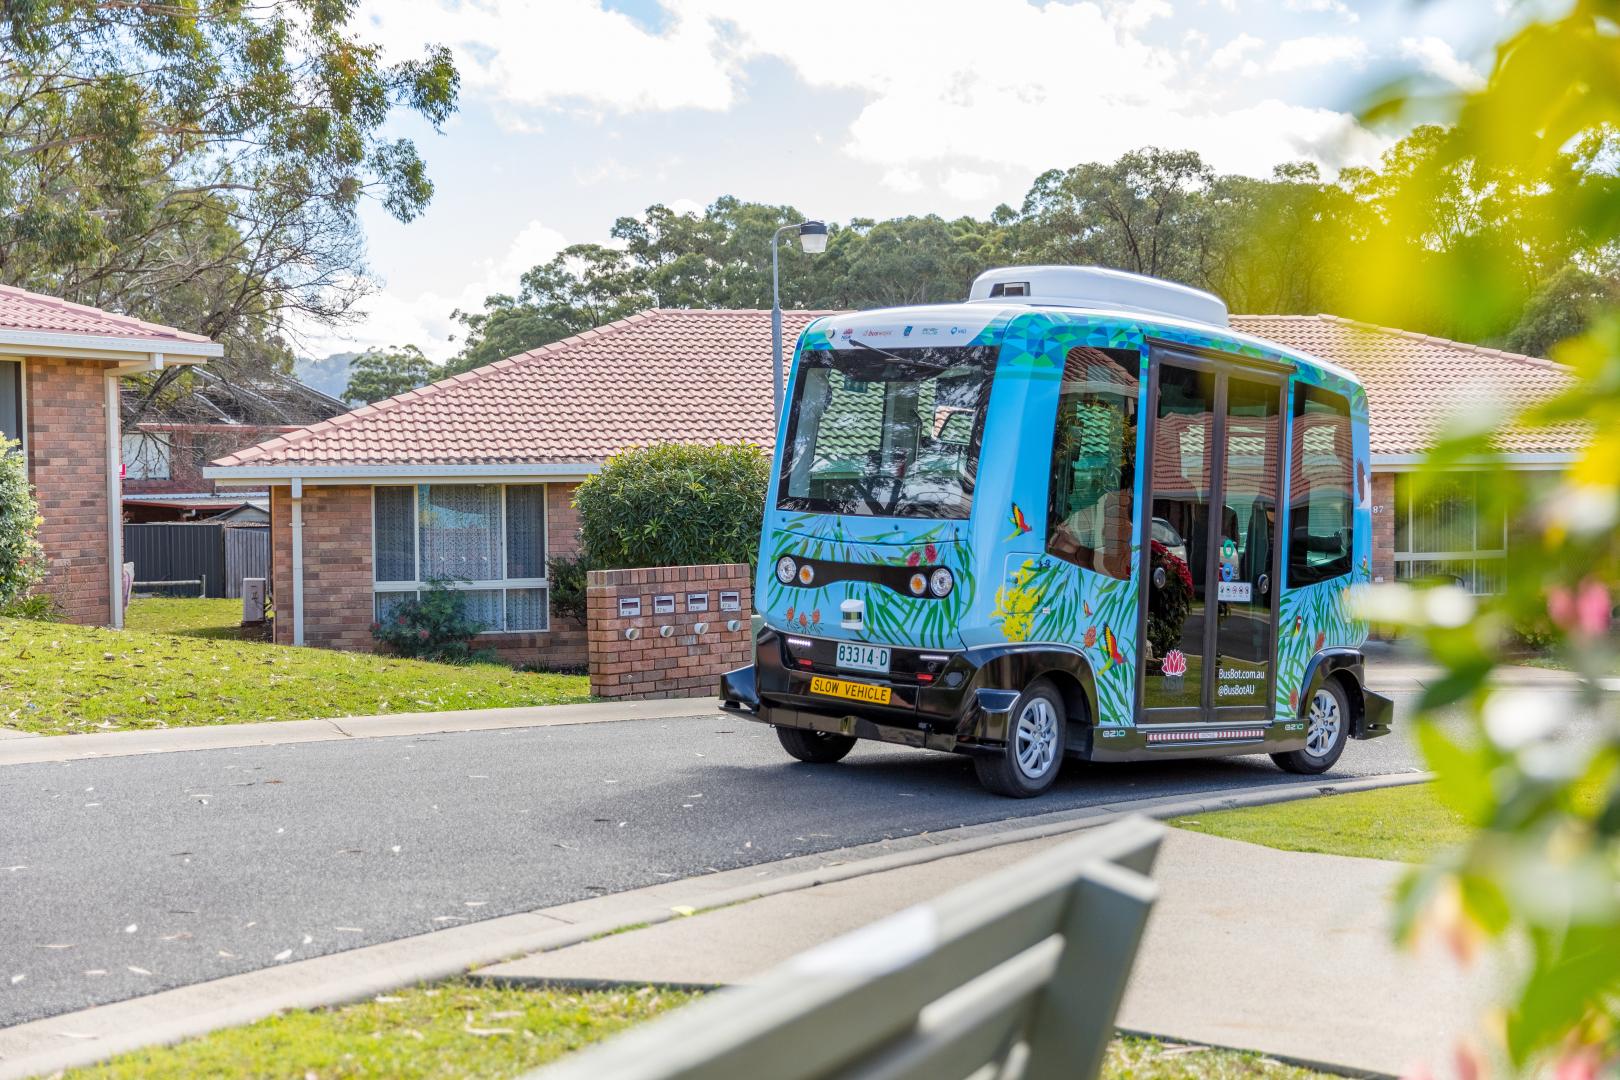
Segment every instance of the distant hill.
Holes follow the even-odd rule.
[[[357,351],[333,353],[320,359],[300,357],[295,360],[294,375],[300,381],[332,397],[341,399],[349,379],[349,367],[353,360],[361,354]]]

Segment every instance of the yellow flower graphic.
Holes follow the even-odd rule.
[[[1044,589],[1028,587],[1035,576],[1033,560],[1026,560],[1018,570],[1013,573],[1011,586],[999,588],[996,594],[996,603],[991,615],[992,619],[1001,622],[1004,635],[1009,641],[1024,641],[1028,639],[1032,630],[1034,614],[1039,607],[1044,594]]]

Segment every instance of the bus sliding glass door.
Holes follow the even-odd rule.
[[[1148,475],[1151,551],[1143,561],[1143,717],[1148,722],[1254,721],[1268,718],[1273,675],[1277,586],[1277,512],[1280,478],[1282,377],[1191,357],[1172,359],[1155,356],[1152,382],[1151,461]]]

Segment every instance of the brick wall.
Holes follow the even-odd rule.
[[[305,486],[302,500],[305,644],[354,651],[370,651],[374,644],[369,630],[372,619],[371,491],[369,486]],[[288,487],[276,487],[271,492],[271,583],[275,604],[274,640],[289,645],[293,640],[293,614],[291,500]]]
[[[49,566],[44,588],[55,597],[63,616],[74,623],[107,625],[112,621],[108,519],[108,451],[106,435],[105,390],[106,365],[101,362],[51,358],[29,358],[25,365],[26,451],[29,475],[44,520],[39,533]]]
[[[377,647],[369,629],[373,617],[372,490],[370,486],[304,486],[305,644],[351,651],[373,651]],[[584,667],[587,661],[587,641],[583,621],[553,616],[548,632],[485,635],[475,639],[474,648],[492,650],[504,662],[552,667]],[[293,641],[291,502],[287,486],[271,489],[271,586],[275,600],[275,641],[288,645]],[[571,505],[573,485],[552,484],[547,489],[548,555],[557,555],[577,551],[577,517]]]
[[[717,565],[594,571],[588,575],[587,624],[590,648],[589,668],[592,694],[609,698],[680,696],[702,696],[715,693],[720,674],[750,662],[751,577],[747,564]],[[641,614],[631,617],[620,617],[620,599],[639,599]],[[724,591],[738,594],[738,610],[721,611],[719,595]],[[673,613],[655,613],[655,597],[666,595],[675,598]],[[691,610],[689,593],[707,597],[707,610]],[[729,621],[735,621],[737,629],[728,629]]]
[[[1372,479],[1372,518],[1371,573],[1373,582],[1391,582],[1395,581],[1394,558],[1394,531],[1395,517],[1394,474],[1385,472],[1374,472]]]

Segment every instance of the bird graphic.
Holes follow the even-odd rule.
[[[1093,609],[1089,602],[1090,601],[1083,601],[1083,607],[1084,615],[1089,618],[1093,615]]]
[[[1117,640],[1113,634],[1109,625],[1105,624],[1103,630],[1103,641],[1105,649],[1103,672],[1111,671],[1113,667],[1124,664],[1124,658],[1118,648]]]
[[[1013,540],[1032,531],[1020,507],[1014,502],[1011,506],[1010,522],[1015,526],[1015,532],[1008,536],[1007,540]]]

